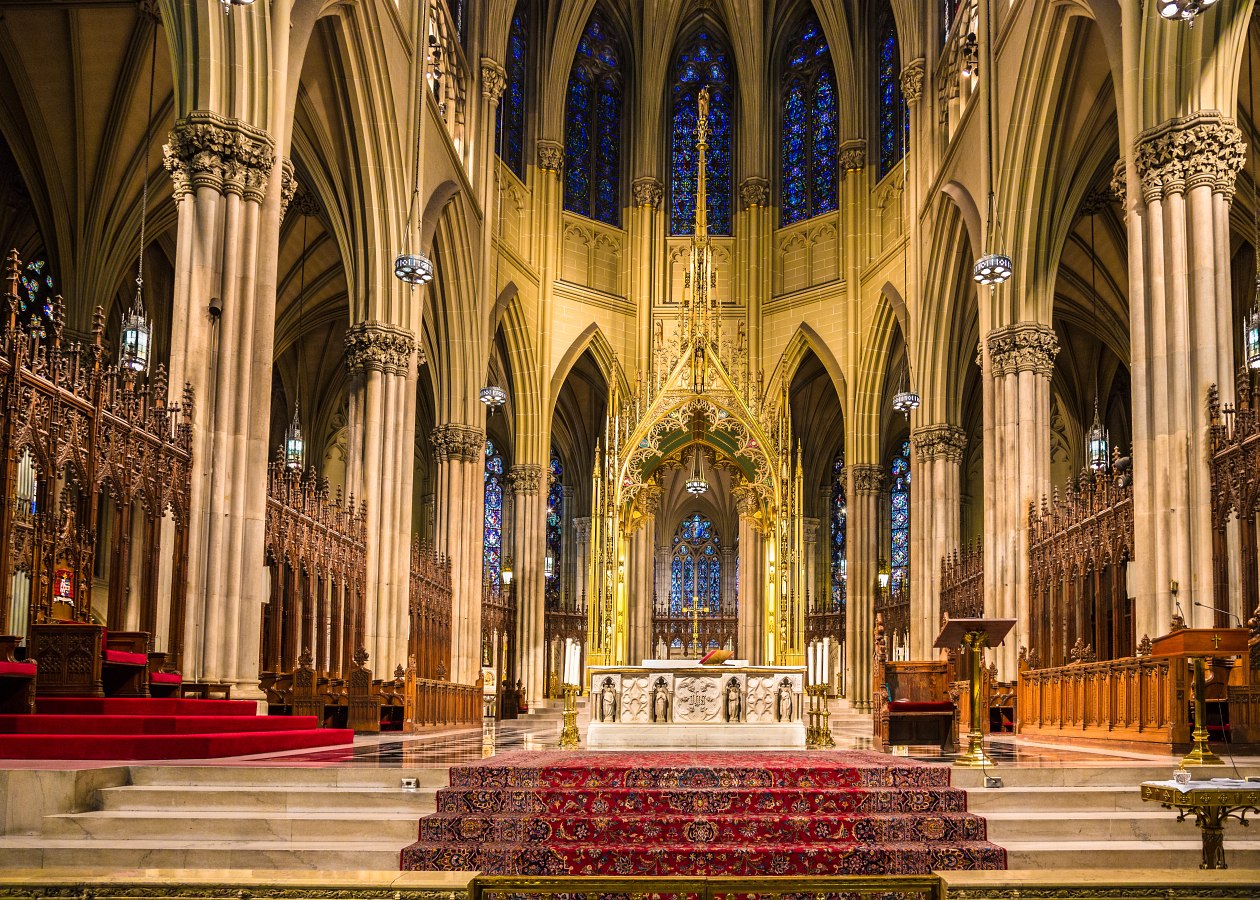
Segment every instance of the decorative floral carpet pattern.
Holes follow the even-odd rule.
[[[420,820],[418,842],[402,850],[403,870],[478,870],[487,874],[546,875],[635,875],[734,876],[836,874],[924,874],[935,869],[1004,869],[1006,851],[986,841],[985,820],[966,812],[966,792],[949,786],[950,769],[868,752],[803,753],[675,752],[557,752],[515,753],[451,769],[450,787],[438,792],[438,812]]]

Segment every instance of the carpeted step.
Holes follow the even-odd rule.
[[[201,759],[247,755],[348,744],[353,742],[353,732],[345,729],[306,729],[301,730],[184,735],[113,735],[91,734],[63,735],[0,735],[0,758],[32,760],[82,760]]]
[[[20,715],[0,715],[0,734],[55,735],[146,735],[177,734],[181,735],[312,730],[318,727],[320,721],[313,716],[278,717],[213,715],[209,716],[131,715],[24,714]]]
[[[959,788],[937,787],[912,790],[888,787],[857,789],[820,789],[807,787],[767,789],[734,788],[719,790],[656,789],[574,790],[556,788],[499,790],[448,788],[438,792],[439,813],[498,813],[510,815],[612,816],[662,814],[703,814],[735,816],[779,814],[797,815],[871,813],[966,812],[967,794]]]
[[[175,698],[104,698],[82,697],[37,697],[37,713],[47,715],[206,716],[253,716],[258,714],[258,702],[250,700],[237,701]]]
[[[958,842],[951,844],[902,843],[878,844],[815,843],[811,844],[678,844],[648,847],[593,845],[429,845],[418,843],[403,849],[401,858],[403,870],[458,870],[517,875],[721,876],[765,876],[927,874],[935,870],[996,869],[1005,868],[1005,850],[994,845],[980,842]]]
[[[421,844],[527,844],[544,842],[550,845],[578,843],[612,846],[631,844],[639,847],[675,844],[734,844],[772,840],[774,844],[949,842],[970,842],[986,840],[986,821],[968,813],[928,813],[924,814],[817,815],[754,815],[726,817],[672,815],[575,817],[438,814],[421,819],[418,837]]]

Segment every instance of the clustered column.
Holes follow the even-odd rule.
[[[879,500],[883,484],[883,473],[879,465],[862,464],[848,466],[849,484],[847,507],[847,539],[848,575],[845,636],[846,692],[850,703],[860,711],[869,711],[871,707],[874,610],[877,588],[879,533]]]
[[[452,572],[452,682],[472,685],[480,675],[484,484],[485,433],[481,428],[447,422],[434,428],[431,439],[437,470],[436,549],[450,560]]]
[[[514,597],[517,607],[517,641],[521,680],[531,706],[541,702],[545,693],[545,641],[544,618],[546,528],[545,497],[540,491],[543,469],[540,464],[519,464],[511,467],[507,480],[513,494]]]
[[[367,556],[365,645],[377,673],[387,675],[407,659],[411,520],[416,391],[415,338],[408,330],[379,322],[360,322],[347,329],[345,357],[350,380],[348,396],[348,445],[346,483],[365,509],[367,518]]]
[[[1146,212],[1127,216],[1131,257],[1146,262],[1135,284],[1131,326],[1133,371],[1135,556],[1138,563],[1130,586],[1137,598],[1135,635],[1164,633],[1173,610],[1172,583],[1176,582],[1180,604],[1189,625],[1211,625],[1212,612],[1194,605],[1224,606],[1228,598],[1214,594],[1211,490],[1205,405],[1209,385],[1217,384],[1223,402],[1233,401],[1233,335],[1229,214],[1238,172],[1244,164],[1246,148],[1236,124],[1216,111],[1173,119],[1140,135],[1135,143],[1134,163]]]
[[[628,607],[628,660],[632,665],[653,655],[651,635],[653,618],[653,585],[656,567],[654,550],[657,515],[659,511],[662,491],[658,485],[648,484],[641,487],[639,499],[640,517],[635,524],[630,539],[628,566]]]
[[[748,485],[739,485],[732,489],[738,513],[739,568],[740,572],[738,595],[738,655],[756,666],[763,661],[765,644],[764,599],[767,590],[765,566],[764,534],[758,517],[759,505],[755,491]]]
[[[980,355],[983,372],[985,473],[984,480],[984,567],[986,615],[1016,619],[1015,629],[996,655],[1001,678],[1014,679],[1018,648],[1029,644],[1028,538],[1029,504],[1036,502],[1049,489],[1050,381],[1059,345],[1052,327],[1040,323],[1025,322],[996,329],[988,335]]]
[[[658,249],[663,239],[663,227],[658,215],[663,195],[663,186],[660,180],[650,176],[635,179],[632,185],[634,207],[629,227],[632,244],[636,248],[631,269],[631,290],[638,303],[637,320],[640,324],[637,352],[641,371],[651,371],[650,348],[652,330],[650,326],[652,308],[656,298],[660,296],[662,268],[657,261],[664,256]]]
[[[231,682],[243,693],[256,695],[260,615],[266,587],[263,551],[275,312],[274,285],[264,286],[264,201],[284,203],[270,178],[279,170],[272,136],[240,120],[199,109],[177,122],[164,148],[164,164],[172,177],[178,220],[173,306],[169,401],[179,403],[185,381],[193,386],[198,404],[193,422],[193,474],[190,500],[188,594],[185,673],[199,679]],[[219,316],[209,314],[210,299],[219,298]]]
[[[957,426],[941,424],[921,427],[913,431],[912,442],[915,454],[915,467],[911,484],[912,559],[917,563],[910,580],[911,659],[932,659],[938,654],[933,648],[941,619],[940,596],[941,559],[960,545],[961,457],[967,443],[964,431]]]

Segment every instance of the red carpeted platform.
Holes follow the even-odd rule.
[[[196,759],[247,755],[348,744],[354,739],[352,730],[320,729],[314,716],[276,717],[258,716],[256,702],[165,698],[86,698],[58,697],[37,699],[37,713],[29,715],[0,715],[0,758],[32,760],[129,760]]]
[[[438,812],[419,821],[419,841],[401,851],[403,870],[478,870],[488,874],[670,876],[862,874],[924,874],[936,869],[1005,869],[1005,850],[987,841],[984,819],[966,812],[966,792],[949,786],[950,768],[874,753],[715,752],[573,753],[513,753],[452,769],[450,787],[438,792]]]

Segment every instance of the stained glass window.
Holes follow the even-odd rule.
[[[890,554],[891,586],[894,591],[904,586],[908,576],[910,560],[909,546],[910,532],[910,441],[903,441],[899,452],[894,458],[890,467],[891,541]]]
[[[816,18],[811,14],[805,18],[786,51],[783,75],[780,147],[781,181],[781,224],[786,225],[837,209],[838,204],[838,110],[836,82],[826,39]]]
[[[527,59],[529,22],[527,4],[523,1],[518,3],[510,25],[505,63],[506,84],[498,109],[496,124],[496,147],[503,160],[518,177],[524,178],[524,140],[526,104]]]
[[[843,448],[837,454],[833,463],[830,514],[831,612],[838,611],[844,608],[847,590],[847,560],[846,541],[847,505],[844,479],[845,472]]]
[[[47,336],[46,329],[51,324],[53,315],[53,299],[57,294],[45,259],[28,262],[19,275],[18,306],[18,321],[24,328],[28,328],[37,333],[43,338]]]
[[[467,0],[449,0],[448,7],[455,21],[455,27],[461,45],[467,48],[468,19]]]
[[[620,226],[621,119],[624,83],[620,65],[621,53],[612,31],[597,10],[592,16],[578,46],[570,74],[566,96],[565,164],[564,209],[615,226]]]
[[[700,616],[721,614],[721,558],[719,537],[711,521],[697,512],[683,518],[673,538],[673,552],[671,561],[670,614],[676,616],[692,616],[693,602],[700,607]]]
[[[554,608],[559,607],[561,581],[560,576],[564,518],[564,509],[563,468],[558,455],[553,451],[550,459],[548,501],[546,517],[546,532],[547,564],[545,568],[545,599],[548,606]]]
[[[500,582],[502,560],[503,485],[504,471],[504,460],[493,441],[487,440],[485,447],[483,555],[483,576],[495,588]]]
[[[732,116],[734,84],[729,55],[725,47],[707,31],[701,30],[679,52],[674,67],[671,91],[670,198],[670,235],[691,235],[694,231],[697,160],[695,141],[698,94],[706,85],[710,91],[709,128],[706,172],[709,233],[720,235],[731,235],[732,177]]]
[[[904,155],[907,143],[908,124],[905,101],[900,86],[901,65],[896,27],[891,9],[885,1],[877,32],[878,88],[878,117],[879,147],[877,176],[882,179]]]

